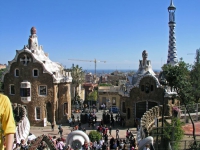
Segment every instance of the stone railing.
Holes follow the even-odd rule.
[[[50,150],[56,150],[56,149],[51,139],[49,139],[51,138],[46,135],[42,135],[38,137],[34,140],[32,141],[31,142],[31,143],[28,149],[31,150],[37,150],[38,148],[38,147],[42,141],[44,141]]]
[[[152,108],[145,112],[141,119],[140,126],[140,134],[141,134],[140,136],[142,139],[148,136],[150,132],[155,124],[155,119],[159,119],[158,120],[162,119],[162,116],[164,116],[164,118],[169,118],[171,116],[171,112],[169,111],[171,111],[170,107],[172,106],[168,105],[165,107],[166,111],[165,111],[164,115],[162,115],[163,107],[161,104],[160,106],[156,106]]]

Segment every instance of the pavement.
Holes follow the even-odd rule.
[[[35,135],[38,136],[45,134],[46,135],[59,137],[58,130],[58,126],[55,126],[54,131],[52,131],[51,126],[41,127],[37,127],[31,126],[30,132]],[[109,140],[112,136],[115,138],[116,138],[116,130],[118,127],[119,131],[119,138],[125,139],[126,135],[126,132],[127,128],[120,127],[119,125],[116,125],[113,129],[111,133],[111,136],[109,136]],[[65,139],[70,132],[71,134],[72,127],[70,127],[67,125],[62,125],[63,131],[63,135]],[[96,128],[93,129],[92,127],[88,127],[88,124],[82,124],[82,127],[86,129],[86,132],[88,135],[90,131],[96,130]],[[136,134],[136,128],[130,128],[128,129],[132,131],[135,136]]]
[[[52,131],[51,126],[41,127],[39,127],[31,126],[30,132],[35,135],[37,136],[44,135],[42,134],[48,135],[52,137],[53,136],[59,137],[58,130],[58,125],[56,125],[54,129],[54,131]],[[127,128],[126,127],[122,127],[119,125],[115,123],[115,125],[113,128],[111,136],[109,136],[109,140],[112,137],[116,138],[116,129],[119,129],[119,138],[121,139],[125,139],[126,137],[126,132]],[[192,136],[193,128],[191,123],[189,124],[187,124],[182,127],[185,132],[185,136],[184,136],[183,140],[193,140]],[[63,135],[65,139],[70,132],[71,134],[72,127],[71,128],[68,124],[64,124],[62,125],[63,129]],[[195,125],[195,133],[197,137],[195,138],[198,140],[200,140],[200,122],[196,122]],[[88,135],[90,131],[95,130],[96,130],[96,126],[94,129],[92,127],[88,127],[88,124],[82,124],[82,127],[86,129],[86,132]],[[100,110],[97,114],[97,121],[96,125],[98,125],[102,117],[102,113]],[[129,128],[129,131],[130,129],[136,138],[136,132],[137,134],[136,128]],[[76,116],[79,115],[79,114],[74,114],[76,119]],[[78,124],[77,121],[73,127],[74,126]],[[109,126],[108,124],[107,126]]]
[[[30,133],[34,134],[35,136],[39,136],[44,134],[46,135],[59,137],[58,130],[58,126],[57,124],[54,128],[54,131],[52,131],[50,124],[49,126],[43,127],[39,127],[31,126]],[[109,135],[109,139],[113,136],[115,139],[116,137],[116,129],[119,129],[119,138],[125,139],[126,137],[126,131],[128,128],[124,127],[122,127],[118,124],[116,122],[114,127],[111,128],[113,129],[110,137]],[[73,127],[70,127],[68,123],[62,125],[63,131],[63,135],[65,139],[70,132],[71,134],[71,131]],[[88,124],[82,124],[82,128],[84,128],[86,129],[86,133],[89,134],[89,132],[98,129],[95,127],[96,128],[90,127],[88,127]],[[102,118],[102,111],[98,111],[100,112],[96,113],[97,117],[97,121],[96,126],[98,125]],[[136,138],[136,132],[137,134],[136,128],[129,128],[129,130],[131,130],[133,134]],[[81,115],[78,113],[75,113],[74,115],[76,119],[77,115]],[[78,124],[78,122],[77,122],[71,126],[74,126]],[[115,113],[114,116],[116,115]],[[108,124],[107,127],[109,126]]]
[[[182,127],[185,133],[185,135],[192,135],[193,133],[193,126],[190,122],[189,124],[187,124]],[[200,136],[200,122],[196,122],[194,123],[195,127],[195,135]]]

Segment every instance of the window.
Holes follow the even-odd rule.
[[[63,113],[65,117],[68,113],[68,103],[64,103],[63,108]]]
[[[149,89],[149,85],[150,84],[146,83],[145,88],[145,92],[148,93],[149,93],[150,87]]]
[[[19,77],[19,69],[15,69],[15,77]]]
[[[130,108],[128,108],[127,119],[130,119]]]
[[[36,107],[35,110],[35,116],[36,120],[40,120],[41,119],[40,112],[40,107]]]
[[[33,69],[33,77],[38,77],[39,76],[39,72],[38,69]]]
[[[102,97],[102,105],[103,103],[106,104],[106,97]]]
[[[23,97],[29,97],[30,95],[30,88],[20,88],[20,96]]]
[[[112,105],[116,105],[116,97],[113,97],[112,100]]]
[[[46,96],[47,94],[47,86],[42,85],[40,86],[39,87],[39,95],[42,96]]]
[[[141,91],[144,91],[144,85],[141,85]]]
[[[151,85],[151,91],[153,91],[153,85]]]
[[[15,87],[12,83],[10,86],[10,95],[15,95]]]
[[[122,105],[122,109],[123,113],[126,113],[125,101],[124,103],[123,101]]]

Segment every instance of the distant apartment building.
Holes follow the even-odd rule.
[[[85,91],[84,87],[80,84],[77,88],[77,93],[79,96],[81,100],[85,100]],[[75,97],[76,85],[75,84],[71,84],[71,95],[72,101]]]
[[[120,88],[119,86],[99,86],[98,89],[98,94],[99,106],[102,106],[100,105],[105,104],[107,108],[114,107],[116,107],[121,108],[120,99],[121,97],[118,92],[119,92]]]
[[[3,69],[5,69],[7,65],[5,64],[0,64],[0,70]]]

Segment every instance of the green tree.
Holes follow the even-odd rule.
[[[4,90],[2,88],[3,84],[1,78],[2,80],[2,76],[6,69],[5,67],[4,69],[0,69],[0,91]]]
[[[195,99],[195,103],[198,103],[200,98],[200,62],[196,61],[192,67],[190,74],[191,78],[192,85],[193,87],[193,92],[192,90]]]
[[[194,101],[193,93],[192,91],[193,89],[190,74],[190,67],[192,66],[186,63],[181,59],[180,60],[178,64],[174,66],[167,64],[162,67],[163,71],[163,75],[164,77],[167,81],[167,84],[170,88],[171,86],[171,92],[173,88],[177,93],[177,97],[180,101],[185,107],[189,117],[193,126],[193,133],[194,145],[196,145],[196,141],[195,128],[193,120],[191,116],[188,108],[187,105]]]
[[[98,141],[102,138],[102,136],[100,132],[96,131],[92,131],[89,133],[89,137],[91,141],[91,142]]]
[[[77,64],[75,67],[73,63],[71,70],[71,74],[73,79],[72,80],[72,84],[75,84],[75,95],[74,100],[78,100],[80,96],[78,94],[78,90],[77,92],[79,85],[83,83],[85,79],[85,72],[81,69],[83,68],[78,66]]]
[[[112,84],[108,83],[100,83],[99,86],[112,86]]]
[[[98,96],[97,90],[95,90],[89,94],[87,98],[87,100],[95,100],[96,101],[97,100],[97,96]]]
[[[173,148],[174,150],[178,150],[179,146],[179,141],[183,138],[184,134],[184,132],[182,128],[183,123],[181,123],[180,119],[175,117],[173,118],[172,119],[171,123],[167,122],[167,121],[165,122],[164,131],[164,138],[168,141],[173,141]]]

